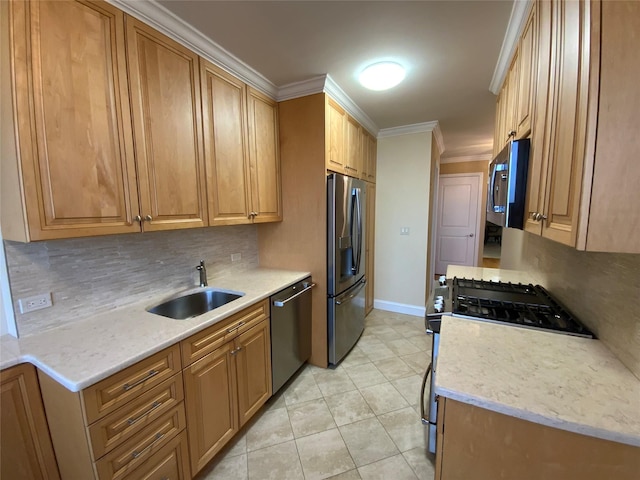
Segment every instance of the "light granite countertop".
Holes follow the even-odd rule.
[[[480,321],[445,316],[442,321],[435,391],[439,395],[533,422],[578,433],[640,447],[640,382],[601,341]],[[508,282],[536,283],[527,272],[477,267],[448,266],[447,278],[459,277]]]
[[[601,341],[446,316],[442,320],[435,392],[439,395],[515,417],[565,430],[640,447],[640,382]]]
[[[244,296],[212,311],[194,318],[182,320],[176,320],[146,312],[147,308],[175,295],[180,292],[160,292],[152,298],[81,321],[37,334],[18,339],[8,335],[0,336],[0,369],[21,363],[30,362],[71,391],[79,391],[213,324],[309,276],[310,272],[302,272],[259,268],[225,277],[224,284],[208,286],[229,290],[244,292]]]

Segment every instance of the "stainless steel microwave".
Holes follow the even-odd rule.
[[[489,169],[489,179],[486,220],[498,226],[522,229],[524,224],[528,165],[530,146],[529,139],[510,141],[491,163]]]

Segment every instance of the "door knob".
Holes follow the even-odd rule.
[[[467,236],[471,237],[474,237],[474,233],[472,233]]]

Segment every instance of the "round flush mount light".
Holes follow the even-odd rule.
[[[378,62],[367,67],[359,74],[359,81],[365,88],[376,91],[387,90],[399,84],[405,77],[405,69],[400,64],[393,62]]]

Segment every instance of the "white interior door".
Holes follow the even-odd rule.
[[[481,189],[481,174],[470,174],[440,175],[438,198],[438,218],[436,244],[436,274],[445,274],[448,265],[459,265],[476,266],[478,255],[478,243],[480,223]]]

